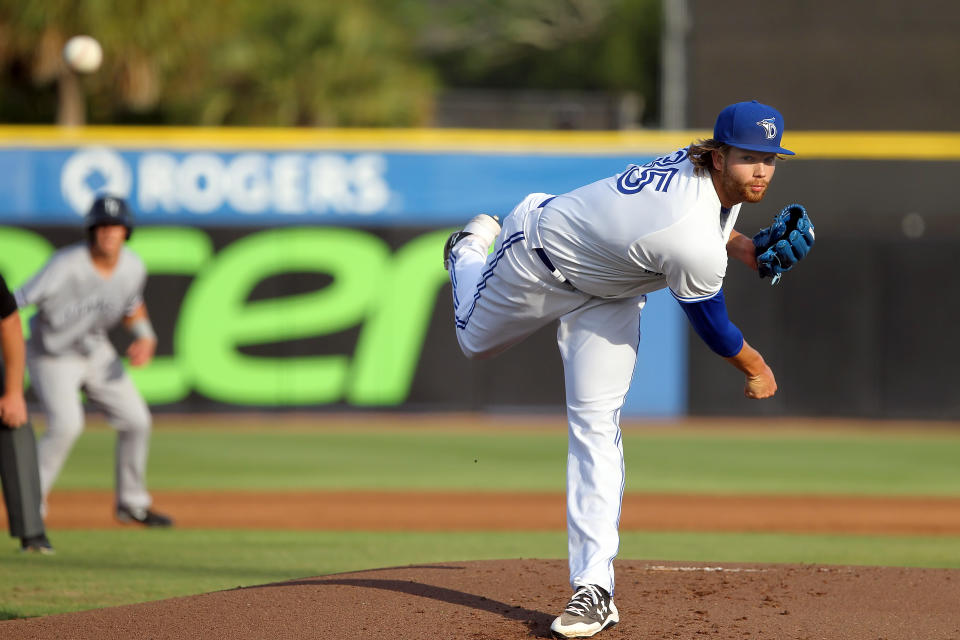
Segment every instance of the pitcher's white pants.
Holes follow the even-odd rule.
[[[558,320],[557,340],[564,367],[569,435],[567,475],[567,511],[570,578],[572,587],[594,583],[614,593],[613,560],[619,548],[618,528],[624,483],[624,468],[619,416],[634,371],[639,337],[639,318],[646,296],[612,300],[595,298],[555,279],[533,251],[538,205],[548,194],[529,194],[504,221],[494,252],[487,256],[482,247],[468,239],[460,243],[452,253],[450,276],[452,281],[458,342],[468,358],[488,358],[523,340],[539,328]]]
[[[44,504],[76,440],[84,429],[84,410],[79,391],[84,389],[88,398],[105,411],[108,421],[117,431],[115,458],[116,501],[133,509],[148,508],[152,501],[146,487],[146,469],[152,420],[146,404],[113,348],[105,344],[86,357],[77,354],[53,356],[28,352],[27,362],[32,386],[45,411],[47,428],[37,445],[41,487]]]

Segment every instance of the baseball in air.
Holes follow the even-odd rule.
[[[69,39],[65,45],[63,52],[64,59],[71,69],[79,73],[87,74],[95,72],[100,66],[103,56],[102,48],[98,41],[91,36],[79,35]]]

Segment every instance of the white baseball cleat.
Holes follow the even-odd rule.
[[[556,638],[587,638],[615,625],[619,622],[619,613],[611,597],[607,591],[597,585],[579,586],[575,593],[560,616],[555,619],[551,626],[551,631]]]
[[[498,217],[485,214],[479,214],[470,220],[463,229],[450,235],[445,245],[443,255],[445,269],[449,270],[449,259],[451,251],[461,241],[472,236],[482,247],[484,252],[488,251],[490,247],[494,242],[501,229]]]

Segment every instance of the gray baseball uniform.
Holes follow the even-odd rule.
[[[76,439],[84,428],[84,413],[79,391],[84,390],[91,401],[104,410],[110,423],[118,432],[116,455],[116,481],[117,503],[135,509],[147,509],[152,502],[144,484],[152,418],[146,403],[125,371],[121,360],[106,333],[142,305],[147,270],[140,258],[128,248],[123,248],[114,272],[107,279],[94,268],[89,248],[84,242],[57,251],[40,271],[15,293],[19,306],[37,305],[37,312],[30,322],[31,334],[27,344],[27,364],[34,390],[46,413],[47,429],[38,444],[42,493],[46,499]]]

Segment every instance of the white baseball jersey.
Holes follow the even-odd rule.
[[[740,204],[721,214],[721,205],[709,174],[696,176],[685,148],[641,166],[631,165],[623,172],[556,197],[544,207],[539,219],[539,232],[543,247],[556,267],[580,291],[602,298],[626,298],[668,287],[679,300],[690,302],[710,297],[720,290],[727,266],[726,243],[736,222]]]
[[[548,324],[557,323],[557,341],[563,363],[569,433],[567,473],[567,522],[571,586],[597,584],[612,594],[615,586],[613,562],[619,547],[618,525],[625,478],[619,414],[635,368],[645,294],[668,286],[680,301],[691,302],[708,298],[720,291],[727,266],[726,245],[737,218],[739,205],[724,211],[709,174],[696,176],[685,149],[641,166],[631,165],[622,173],[555,197],[542,193],[530,193],[505,219],[494,251],[488,255],[486,246],[472,235],[455,246],[449,254],[457,337],[463,353],[471,358],[490,358]]]
[[[57,251],[40,271],[16,292],[17,303],[21,308],[34,304],[38,310],[31,320],[30,347],[43,353],[53,355],[72,353],[82,355],[91,353],[108,342],[107,332],[135,310],[143,301],[142,295],[146,277],[146,269],[141,259],[132,251],[125,247],[121,251],[116,269],[108,279],[95,270],[87,243],[78,243]]]

